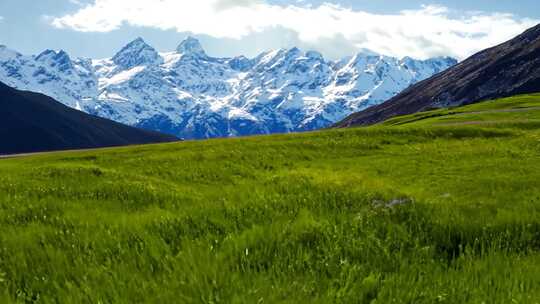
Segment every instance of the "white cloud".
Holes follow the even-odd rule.
[[[4,19],[4,17],[2,16],[0,16],[0,21],[1,23]]]
[[[509,39],[537,23],[535,20],[518,18],[510,14],[473,12],[463,12],[459,15],[442,6],[428,5],[415,10],[408,10],[393,14],[375,14],[327,3],[317,6],[303,6],[298,4],[286,6],[271,4],[264,0],[199,0],[195,1],[161,0],[158,6],[155,0],[94,0],[93,4],[86,5],[74,13],[53,19],[52,24],[59,28],[67,28],[84,32],[107,32],[115,30],[125,25],[139,26],[209,35],[213,37],[241,39],[247,36],[277,29],[295,33],[299,42],[325,52],[333,47],[328,44],[338,40],[344,53],[335,52],[331,55],[347,55],[352,50],[369,49],[376,52],[399,57],[407,55],[419,58],[424,58],[441,55],[450,55],[462,59],[477,51]]]

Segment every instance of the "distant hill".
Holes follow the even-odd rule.
[[[335,126],[340,127],[345,127],[357,125],[368,125],[378,123],[395,116],[409,114],[433,108],[442,108],[463,105],[485,100],[511,96],[518,94],[540,92],[540,24],[507,42],[476,54],[464,61],[447,70],[410,87],[395,97],[381,104],[351,115]]]
[[[24,153],[57,150],[94,148],[112,146],[153,143],[175,141],[175,137],[154,132],[147,131],[131,127],[105,119],[86,114],[82,112],[68,107],[45,95],[17,90],[0,83],[0,154]]]

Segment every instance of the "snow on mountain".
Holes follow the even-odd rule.
[[[268,51],[252,59],[241,56],[233,58],[216,58],[208,56],[199,42],[193,38],[186,39],[172,52],[160,53],[139,38],[123,47],[113,58],[97,60],[71,58],[66,52],[47,50],[36,56],[25,56],[0,45],[0,80],[16,88],[44,93],[70,106],[86,112],[135,126],[169,133],[186,138],[207,138],[311,130],[328,126],[359,110],[383,102],[411,85],[446,69],[457,62],[451,58],[437,58],[421,61],[407,57],[400,59],[364,52],[336,61],[327,61],[320,53],[313,51],[304,52],[297,48]]]
[[[137,38],[137,39],[133,41],[120,50],[111,60],[116,66],[118,70],[124,70],[133,68],[138,66],[157,65],[163,63],[163,60],[155,49],[150,46],[144,42],[141,38]]]

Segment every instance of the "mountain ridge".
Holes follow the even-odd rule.
[[[473,103],[484,100],[540,91],[540,24],[508,41],[480,52],[439,74],[415,84],[396,96],[381,104],[357,113],[353,114],[334,126],[341,127],[346,127],[358,125],[369,125],[381,122],[394,116],[410,114],[433,108],[441,108],[458,106]]]
[[[169,142],[179,140],[171,136],[134,128],[102,118],[89,115],[66,106],[43,94],[16,90],[0,82],[0,139],[0,154],[28,153],[61,150],[82,149],[165,142]]]
[[[163,132],[190,139],[304,131],[327,127],[358,110],[380,103],[411,85],[457,63],[455,59],[444,57],[428,60],[400,59],[363,52],[337,61],[329,61],[316,51],[303,51],[297,48],[268,51],[250,59],[243,56],[228,58],[216,58],[207,55],[199,41],[189,37],[170,52],[158,52],[141,38],[131,41],[111,58],[97,60],[80,58],[72,59],[64,52],[47,51],[47,56],[25,56],[6,49],[0,50],[0,80],[14,87],[43,93],[71,107],[102,117],[133,126]]]

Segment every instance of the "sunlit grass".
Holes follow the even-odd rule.
[[[452,110],[419,120],[426,113],[394,119],[400,127],[386,126],[296,134],[182,143],[51,154],[0,161],[0,302],[73,303],[522,303],[540,303],[540,129],[535,122],[540,96],[525,96]],[[500,123],[469,125],[438,125],[452,118],[447,112],[468,112],[459,117],[459,122],[486,119]],[[493,110],[530,107],[530,111],[493,112]]]

